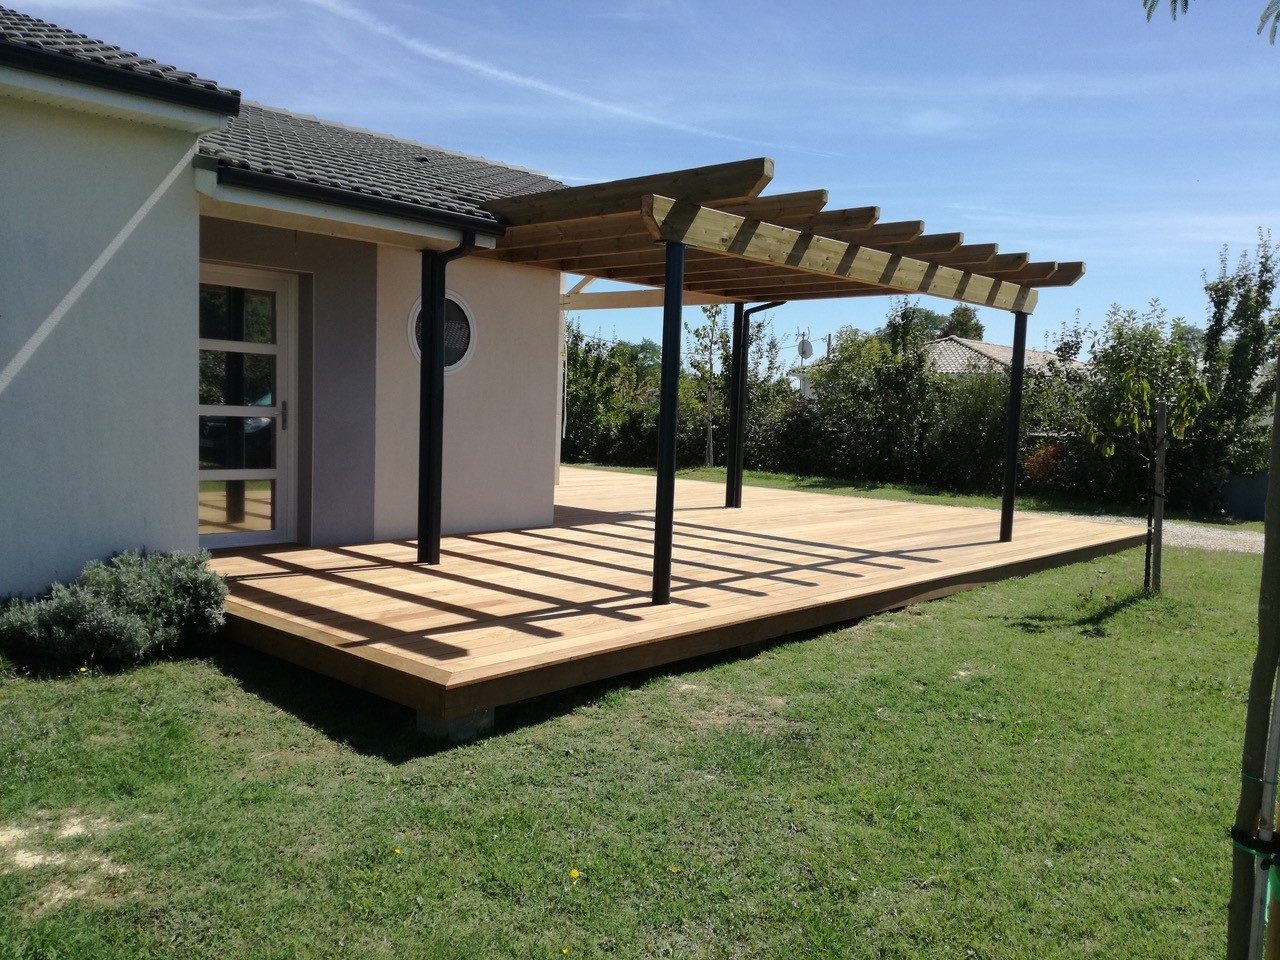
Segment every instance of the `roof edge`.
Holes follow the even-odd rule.
[[[42,49],[0,38],[0,64],[20,69],[117,91],[139,95],[230,117],[239,112],[240,94],[181,83],[146,74],[84,60],[65,54]]]
[[[208,157],[198,157],[196,162],[199,167],[216,169],[218,183],[260,190],[296,198],[311,200],[448,227],[470,229],[496,237],[505,233],[505,225],[492,220],[446,211],[433,210],[414,203],[369,195],[353,191],[283,176],[262,173],[225,164]]]

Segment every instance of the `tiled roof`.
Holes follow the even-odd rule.
[[[225,113],[234,113],[240,94],[196,75],[54,25],[0,5],[0,64],[24,69]]]
[[[956,375],[1010,367],[1012,362],[1012,346],[995,344],[952,336],[948,336],[930,342],[927,349],[933,366],[936,372],[947,375]],[[1046,351],[1027,349],[1025,353],[1025,368],[1030,369],[1042,368],[1058,359],[1056,354]]]
[[[289,189],[289,181],[335,194],[322,199],[359,206],[383,203],[391,213],[413,215],[416,208],[425,220],[441,214],[476,221],[476,227],[498,226],[497,218],[477,206],[483,200],[558,188],[564,185],[539,173],[306,116],[246,102],[227,128],[204,136],[199,153],[217,163],[224,181],[297,193],[302,189]],[[236,179],[237,170],[269,181]]]

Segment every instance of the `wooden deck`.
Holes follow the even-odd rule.
[[[997,580],[1119,551],[1143,542],[1134,529],[1039,513],[1018,514],[1013,543],[999,544],[997,512],[747,487],[742,510],[724,510],[721,485],[678,480],[672,604],[656,608],[649,601],[654,480],[645,476],[566,468],[557,491],[556,523],[552,527],[447,537],[438,568],[415,565],[412,540],[317,548],[293,546],[237,550],[217,555],[212,566],[231,580],[227,610],[234,639],[441,718],[454,717],[607,677],[852,619]]]

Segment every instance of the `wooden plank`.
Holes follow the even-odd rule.
[[[770,224],[757,224],[722,212],[660,196],[646,197],[642,208],[655,239],[680,242],[697,249],[730,254],[741,258],[791,267],[799,271],[852,280],[900,292],[926,294],[974,304],[1032,312],[1036,299],[1035,290],[981,275]]]
[[[491,255],[496,258],[536,266],[555,266],[566,272],[662,263],[663,253],[646,228],[641,231],[630,229],[623,233],[603,237],[581,236],[572,231],[564,231],[564,239],[549,240],[537,244],[510,246],[501,242]],[[923,221],[902,221],[855,229],[833,228],[823,235],[848,242],[857,242],[869,246],[884,247],[912,242],[920,238],[924,227]]]
[[[1049,277],[1034,282],[1034,286],[1040,287],[1059,286],[1071,286],[1085,274],[1085,264],[1081,262],[1065,262],[1057,264],[1057,269]]]
[[[746,200],[758,196],[773,178],[774,164],[770,158],[762,157],[752,159],[548,191],[516,197],[491,199],[479,205],[512,225],[520,225],[597,217],[636,211],[642,197],[655,192],[694,202]]]
[[[651,307],[662,306],[664,291],[643,289],[631,291],[603,291],[590,293],[568,294],[561,297],[561,306],[563,310],[574,311]],[[686,292],[683,301],[685,305],[720,304],[734,302],[724,297],[700,292]]]
[[[828,192],[824,189],[760,196],[744,201],[727,202],[716,201],[706,203],[717,209],[750,219],[756,219],[778,222],[779,218],[810,217],[823,209],[828,201]]]
[[[992,243],[970,244],[963,245],[948,253],[935,256],[930,259],[936,263],[954,266],[977,266],[989,264],[998,254],[998,244]]]
[[[638,208],[613,215],[559,222],[509,227],[503,236],[497,240],[492,256],[508,251],[559,243],[566,243],[613,238],[649,236]]]
[[[829,235],[833,231],[848,229],[854,230],[867,228],[877,223],[880,215],[880,208],[876,206],[864,206],[862,207],[825,210],[809,216],[776,218],[772,221],[791,228]]]
[[[951,253],[964,243],[964,233],[952,232],[917,236],[911,240],[886,246],[882,243],[878,245],[897,253],[932,260],[936,254]]]
[[[1051,262],[1033,262],[1014,269],[1006,270],[983,268],[990,274],[1013,282],[1031,284],[1037,281],[1049,278],[1057,271],[1058,263],[1050,261]]]

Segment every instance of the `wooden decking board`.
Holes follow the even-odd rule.
[[[744,491],[745,508],[725,511],[720,485],[678,481],[672,605],[655,608],[649,598],[654,481],[650,477],[565,468],[557,492],[556,526],[446,537],[440,567],[418,566],[412,540],[342,546],[255,548],[216,555],[213,565],[231,581],[228,608],[231,636],[265,651],[436,715],[452,715],[793,632],[832,624],[1007,577],[1112,552],[1142,543],[1142,531],[1045,514],[1019,514],[1013,544],[997,543],[998,516],[992,511],[755,488]]]

